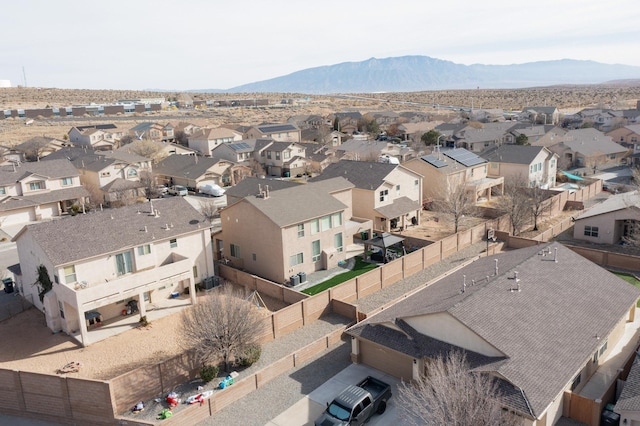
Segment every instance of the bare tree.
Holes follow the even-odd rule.
[[[137,140],[127,145],[126,149],[128,152],[148,158],[154,161],[158,161],[162,159],[163,154],[162,145],[149,140]]]
[[[441,213],[448,217],[454,224],[454,233],[458,232],[460,226],[466,218],[477,215],[479,210],[469,192],[466,188],[464,182],[455,183],[447,192],[441,192],[432,204],[432,209]]]
[[[498,202],[497,208],[502,214],[506,214],[510,219],[512,235],[516,236],[519,234],[531,217],[532,208],[530,199],[526,192],[526,188],[521,178],[511,180],[505,184],[504,194]]]
[[[203,364],[214,361],[222,357],[227,371],[229,371],[232,360],[243,353],[251,346],[257,344],[264,327],[264,323],[255,306],[247,300],[247,296],[244,292],[236,291],[230,284],[217,289],[203,301],[183,311],[182,318],[182,337],[185,348],[189,349],[194,348],[199,359]]]
[[[541,216],[551,211],[551,203],[547,201],[551,196],[548,191],[543,189],[538,186],[536,186],[528,190],[528,194],[530,199],[531,214],[533,218],[534,224],[533,230],[536,231],[538,230],[538,221]]]
[[[414,426],[431,425],[456,425],[460,426],[473,425],[509,426],[521,424],[522,419],[503,409],[503,403],[495,380],[489,375],[470,371],[465,354],[460,352],[452,352],[428,362],[427,373],[413,383],[401,383],[398,389],[398,405],[401,424]]]
[[[203,215],[211,222],[212,222],[214,218],[218,217],[218,212],[219,210],[215,203],[210,201],[201,201],[200,204],[200,210]]]

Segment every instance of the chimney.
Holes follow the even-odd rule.
[[[466,275],[463,275],[463,283],[461,291],[461,293],[464,293],[466,288]]]
[[[144,232],[147,233],[148,231],[146,224],[144,227]]]
[[[263,198],[268,199],[269,197],[269,186],[267,185],[265,185],[265,197]]]
[[[558,263],[556,262],[558,262],[557,258],[557,254],[558,248],[556,248],[558,247],[554,248],[554,262]]]
[[[495,276],[498,276],[499,269],[498,268],[498,259],[493,260],[495,261],[495,268],[494,273],[495,271]]]

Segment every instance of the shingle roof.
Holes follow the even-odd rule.
[[[113,158],[109,158],[97,151],[76,147],[67,147],[49,155],[43,159],[43,162],[56,161],[60,161],[60,159],[66,159],[70,161],[76,169],[82,169],[97,172],[111,165],[117,161]]]
[[[70,177],[79,176],[79,172],[68,159],[58,159],[54,160],[22,163],[16,166],[10,165],[0,166],[0,186],[13,185],[18,181],[26,177],[34,174],[45,177],[49,179],[56,179],[66,177]]]
[[[188,173],[189,179],[196,179],[205,174],[209,168],[213,167],[219,160],[207,157],[202,157],[187,155],[178,155],[174,154],[165,158],[154,167],[154,172],[159,175],[183,177]]]
[[[575,220],[579,220],[624,209],[633,207],[640,208],[640,194],[637,190],[632,192],[617,194],[611,196],[603,202],[596,205],[591,208],[584,213],[576,217]]]
[[[500,146],[492,148],[480,154],[481,157],[489,161],[494,162],[517,164],[527,165],[531,164],[534,160],[545,148],[541,146],[504,145],[500,145]]]
[[[556,242],[546,245],[516,250],[491,257],[484,257],[356,325],[347,332],[359,336],[365,328],[380,327],[386,322],[397,322],[401,319],[421,317],[427,322],[431,313],[447,313],[505,355],[505,360],[489,369],[523,391],[536,417],[541,415],[563,389],[583,367],[585,362],[604,343],[595,336],[607,337],[640,296],[640,290]],[[498,276],[495,275],[495,259],[498,259]],[[514,271],[518,271],[518,285],[514,279]],[[541,253],[545,248],[550,251],[544,257]],[[552,261],[557,248],[557,262]],[[466,290],[460,292],[466,279]],[[520,291],[509,291],[519,285]],[[379,343],[385,345],[387,341],[380,338]]]
[[[630,411],[640,411],[640,364],[636,361],[631,368],[619,398],[615,406],[615,411],[619,413],[621,410]]]
[[[264,214],[273,222],[280,227],[284,227],[344,210],[348,207],[331,195],[328,188],[334,189],[338,185],[346,189],[351,185],[339,177],[333,182],[310,183],[306,185],[300,185],[275,191],[269,191],[269,196],[264,198],[256,195],[249,195],[239,202],[248,202]]]
[[[226,195],[238,198],[243,198],[250,195],[255,195],[259,193],[259,186],[263,189],[268,185],[271,192],[295,186],[302,185],[301,183],[276,179],[262,179],[254,177],[246,177],[236,185],[228,188],[226,191]]]
[[[54,266],[58,266],[73,263],[85,259],[121,251],[153,241],[165,240],[211,227],[210,223],[181,196],[156,200],[151,203],[137,204],[116,209],[107,209],[49,222],[27,225],[14,237],[14,241],[19,240],[24,233],[30,233]],[[151,205],[159,213],[158,217],[151,214]],[[169,224],[169,229],[164,228]]]
[[[77,186],[75,187],[65,188],[52,191],[47,191],[31,195],[15,196],[10,196],[6,197],[0,201],[0,211],[9,211],[22,208],[36,206],[60,201],[75,200],[80,198],[89,196],[88,190],[81,186]]]
[[[610,137],[595,129],[590,128],[572,130],[567,133],[562,143],[573,151],[580,153],[587,157],[599,154],[612,154],[626,152],[627,149],[612,141]]]
[[[322,180],[338,177],[343,177],[353,184],[356,188],[368,190],[374,190],[384,183],[385,178],[399,165],[383,163],[353,161],[344,160],[331,164],[325,168],[321,174],[311,179],[310,182],[316,182]]]

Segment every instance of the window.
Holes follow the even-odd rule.
[[[283,154],[283,158],[285,159],[289,159],[291,157],[290,152],[291,151],[285,151]]]
[[[321,230],[324,231],[330,229],[331,229],[331,216],[328,215],[321,218]]]
[[[0,195],[2,195],[6,194],[6,187],[0,187]]]
[[[275,154],[275,158],[276,160],[280,160],[281,158],[281,153],[278,151],[276,151]]]
[[[318,233],[320,230],[320,224],[319,219],[314,219],[310,221],[311,225],[311,233],[312,235]]]
[[[384,202],[385,201],[387,196],[388,196],[388,190],[383,190],[379,192],[380,198],[380,202]]]
[[[232,244],[230,246],[230,255],[235,258],[240,258],[240,248],[238,245]]]
[[[338,233],[334,235],[334,245],[336,249],[338,252],[342,252],[343,250],[343,244],[342,233]]]
[[[616,154],[610,154],[608,157],[609,159],[614,160],[616,159]]]
[[[303,253],[298,253],[291,256],[290,257],[290,266],[293,267],[295,266],[303,263]]]
[[[45,189],[45,186],[43,181],[33,181],[35,182],[30,182],[29,185],[30,190],[34,191],[37,190]]]
[[[416,187],[416,189],[419,185],[419,180],[417,179],[415,180],[414,181],[414,187]]]
[[[399,196],[400,196],[400,185],[396,185],[396,195]]]
[[[64,306],[62,301],[58,301],[60,315],[63,319],[65,318],[64,311]]]
[[[298,238],[304,237],[304,224],[298,224],[297,227],[297,232]]]
[[[133,268],[132,267],[132,263],[131,252],[123,252],[125,253],[120,253],[115,256],[116,262],[117,275],[120,276],[132,272]]]
[[[140,246],[137,248],[138,254],[139,256],[150,254],[150,245],[148,244]]]
[[[178,246],[177,241],[177,239],[173,238],[175,239],[170,239],[169,244],[170,242],[170,248],[176,248]]]
[[[585,236],[598,237],[599,228],[594,226],[585,226],[584,230],[584,234]]]
[[[607,350],[608,344],[608,339],[601,347],[599,350],[599,354],[601,357],[606,350]]]
[[[320,240],[316,240],[312,242],[312,262],[316,262],[321,259],[320,258],[321,251],[320,244]]]
[[[555,159],[551,159],[550,163],[550,167],[553,168],[555,167],[556,160]]]
[[[65,283],[68,284],[73,283],[77,281],[76,277],[75,266],[72,265],[64,267]]]
[[[571,388],[572,391],[576,389],[580,383],[581,381],[581,373],[578,373],[578,374],[574,379],[572,383]]]
[[[252,259],[254,262],[257,261],[257,257],[256,253],[252,253]]]
[[[73,178],[69,177],[64,177],[66,178],[62,178],[62,186],[69,186],[73,184]]]
[[[332,227],[334,228],[342,225],[342,212],[340,212],[332,214]]]
[[[137,175],[137,171],[134,169],[129,169],[127,173],[128,175],[128,177],[136,177]]]

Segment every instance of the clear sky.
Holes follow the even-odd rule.
[[[0,80],[10,80],[13,86],[26,84],[30,87],[94,89],[223,89],[277,77],[308,68],[339,63],[408,55],[422,55],[463,64],[511,64],[568,58],[640,66],[640,9],[634,0],[539,0],[528,2],[500,0],[199,0],[15,0],[0,3]]]

